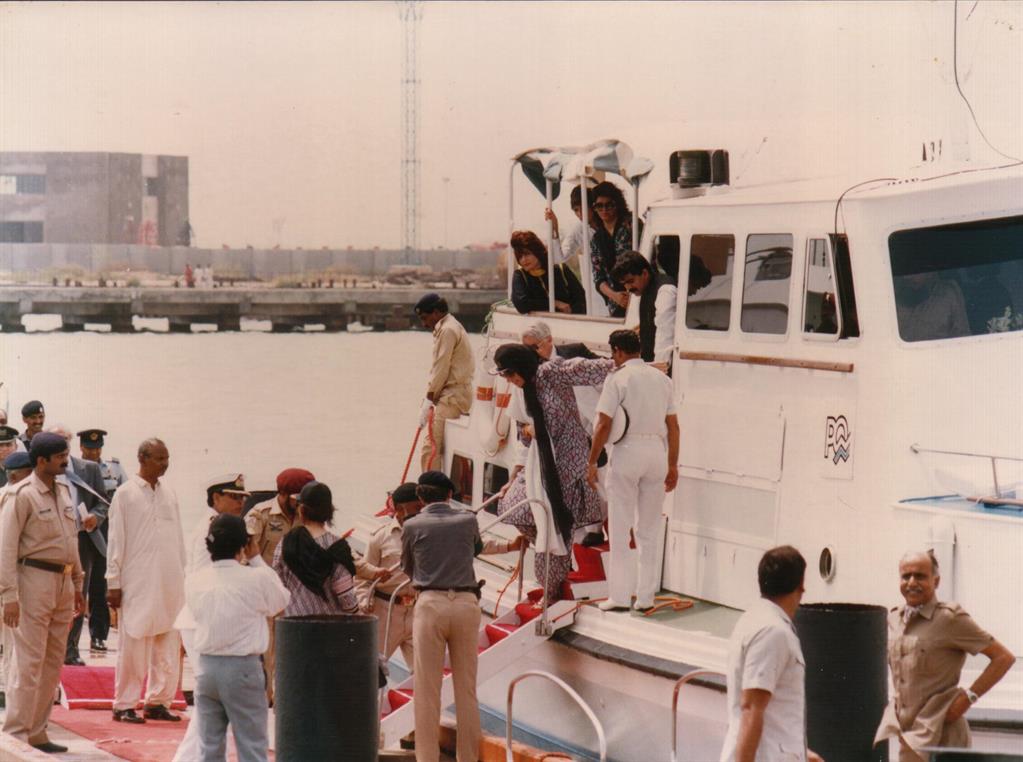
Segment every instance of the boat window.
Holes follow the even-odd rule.
[[[688,329],[725,331],[729,329],[731,302],[732,277],[735,243],[734,235],[692,235],[690,246],[690,280],[687,291],[686,325]],[[694,272],[698,272],[698,278],[693,277]]]
[[[473,461],[469,457],[455,453],[453,456],[450,477],[456,488],[453,498],[465,505],[472,505],[473,493]]]
[[[747,239],[741,320],[741,331],[753,333],[785,334],[787,330],[790,283],[792,266],[793,238],[792,234],[752,234]]]
[[[913,342],[1023,330],[1023,216],[900,231],[888,237],[899,333],[904,341]]]
[[[659,235],[654,238],[651,261],[657,271],[670,277],[675,284],[679,282],[680,237],[676,235]]]
[[[839,331],[836,289],[833,262],[825,239],[821,238],[807,239],[803,315],[804,333],[837,335]]]
[[[509,481],[509,473],[507,468],[487,461],[484,465],[482,500],[485,501],[494,496]],[[497,506],[497,501],[488,506],[485,510],[496,515],[498,511]]]

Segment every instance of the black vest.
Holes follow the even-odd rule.
[[[645,362],[653,362],[654,356],[656,330],[655,323],[655,303],[658,292],[662,287],[675,284],[669,276],[659,273],[653,273],[652,279],[645,291],[641,294],[639,310],[640,320],[640,331],[641,357]]]

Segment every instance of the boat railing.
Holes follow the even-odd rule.
[[[553,674],[543,671],[531,670],[523,673],[512,679],[508,686],[506,717],[506,762],[513,762],[514,758],[512,747],[513,710],[513,701],[515,688],[517,684],[527,678],[536,677],[544,678],[558,686],[573,699],[586,715],[597,732],[600,762],[606,762],[607,756],[607,745],[605,733],[602,725],[593,711],[577,692],[565,682]]]
[[[680,692],[683,686],[695,679],[709,677],[726,677],[722,673],[712,670],[698,669],[689,672],[677,680],[673,689],[672,702],[671,741],[671,751],[670,762],[678,762],[678,705]]]
[[[910,450],[915,454],[923,453],[949,455],[955,456],[985,459],[989,460],[991,465],[995,496],[1000,496],[1001,492],[997,468],[997,461],[1001,460],[1006,461],[1019,462],[1023,462],[1023,457],[970,452],[964,451],[947,450],[923,447],[917,443],[910,444]]]

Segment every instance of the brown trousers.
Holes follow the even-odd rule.
[[[476,595],[468,592],[424,591],[419,594],[413,627],[415,690],[414,704],[416,751],[416,762],[439,762],[439,727],[441,708],[441,689],[446,649],[452,672],[457,724],[456,762],[477,762],[481,733],[476,687],[478,660],[477,646],[481,612]]]
[[[20,608],[19,626],[13,630],[14,650],[6,693],[7,710],[2,731],[31,744],[41,744],[49,741],[46,729],[58,685],[74,608],[74,587],[71,577],[36,568],[18,566],[18,593]]]

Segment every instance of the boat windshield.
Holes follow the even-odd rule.
[[[926,341],[1023,330],[1023,216],[900,231],[888,237],[899,331],[902,339],[908,342]]]

